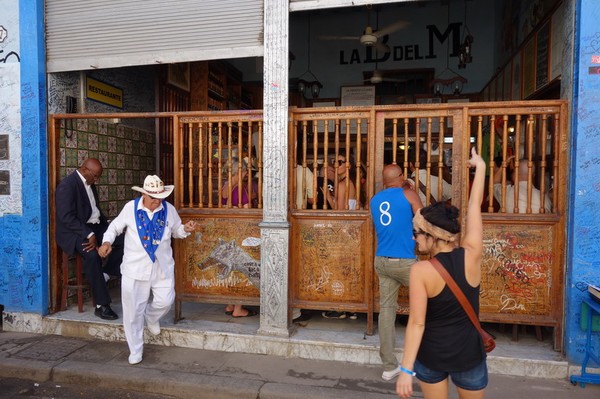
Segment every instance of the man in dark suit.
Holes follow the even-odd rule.
[[[102,174],[103,170],[102,164],[96,158],[89,158],[75,171],[63,179],[57,187],[56,192],[56,241],[60,248],[65,252],[71,255],[77,252],[82,256],[85,275],[90,283],[93,297],[96,303],[95,315],[103,319],[110,320],[118,319],[118,315],[110,307],[111,300],[106,282],[105,275],[120,275],[119,269],[123,253],[122,245],[118,251],[113,250],[104,269],[97,248],[102,242],[102,237],[108,226],[107,220],[99,206],[99,199],[95,184]]]

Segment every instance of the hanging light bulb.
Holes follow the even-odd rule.
[[[313,98],[318,98],[322,84],[318,81],[314,81],[316,82],[312,82],[311,87],[311,93]]]
[[[461,94],[463,87],[463,82],[460,80],[455,80],[453,84],[453,93],[454,95],[458,95]]]
[[[304,80],[299,80],[297,84],[297,88],[299,93],[303,95],[305,95],[304,94],[306,90],[306,84]]]

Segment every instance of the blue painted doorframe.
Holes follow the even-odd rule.
[[[585,333],[580,327],[582,297],[587,296],[587,283],[600,284],[600,150],[600,85],[600,24],[600,3],[596,0],[579,0],[576,9],[573,94],[571,128],[572,132],[569,209],[568,217],[566,274],[565,339],[565,347],[568,360],[572,363],[582,364],[585,342]],[[600,334],[594,334],[593,347],[600,351]]]
[[[9,32],[9,34],[18,34],[20,43],[20,63],[19,76],[11,76],[9,81],[20,81],[20,120],[21,164],[12,162],[10,171],[12,180],[22,179],[22,214],[5,214],[0,217],[0,304],[5,305],[5,311],[16,311],[43,314],[48,312],[49,287],[48,264],[48,208],[47,203],[48,169],[46,99],[45,47],[44,40],[44,2],[40,0],[14,0],[13,4],[5,2],[8,7],[18,7],[18,32]]]

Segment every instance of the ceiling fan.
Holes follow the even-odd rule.
[[[368,82],[372,84],[378,84],[385,81],[386,82],[395,82],[402,83],[407,81],[407,79],[402,79],[386,76],[386,71],[376,69],[372,72],[370,77],[368,77],[369,72],[365,72],[366,79],[364,79],[364,82]]]
[[[378,52],[385,53],[390,53],[390,48],[380,40],[385,36],[406,27],[409,23],[405,21],[398,21],[380,29],[374,30],[370,23],[371,6],[368,6],[368,14],[367,25],[364,29],[362,35],[358,36],[333,36],[329,35],[319,36],[320,39],[327,40],[358,40],[362,45],[375,48]]]

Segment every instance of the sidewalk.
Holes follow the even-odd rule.
[[[159,345],[145,345],[144,361],[134,367],[127,363],[128,351],[126,343],[51,335],[11,332],[0,332],[0,376],[58,383],[88,384],[106,388],[125,389],[184,398],[258,398],[262,399],[313,398],[394,398],[394,384],[381,380],[381,367],[334,361],[324,361],[174,347]],[[486,395],[487,399],[528,398],[543,395],[544,399],[567,398],[600,398],[600,385],[572,386],[567,380],[534,379],[496,375],[490,375],[490,383]],[[414,397],[423,397],[417,388]],[[451,398],[457,398],[453,388]]]

